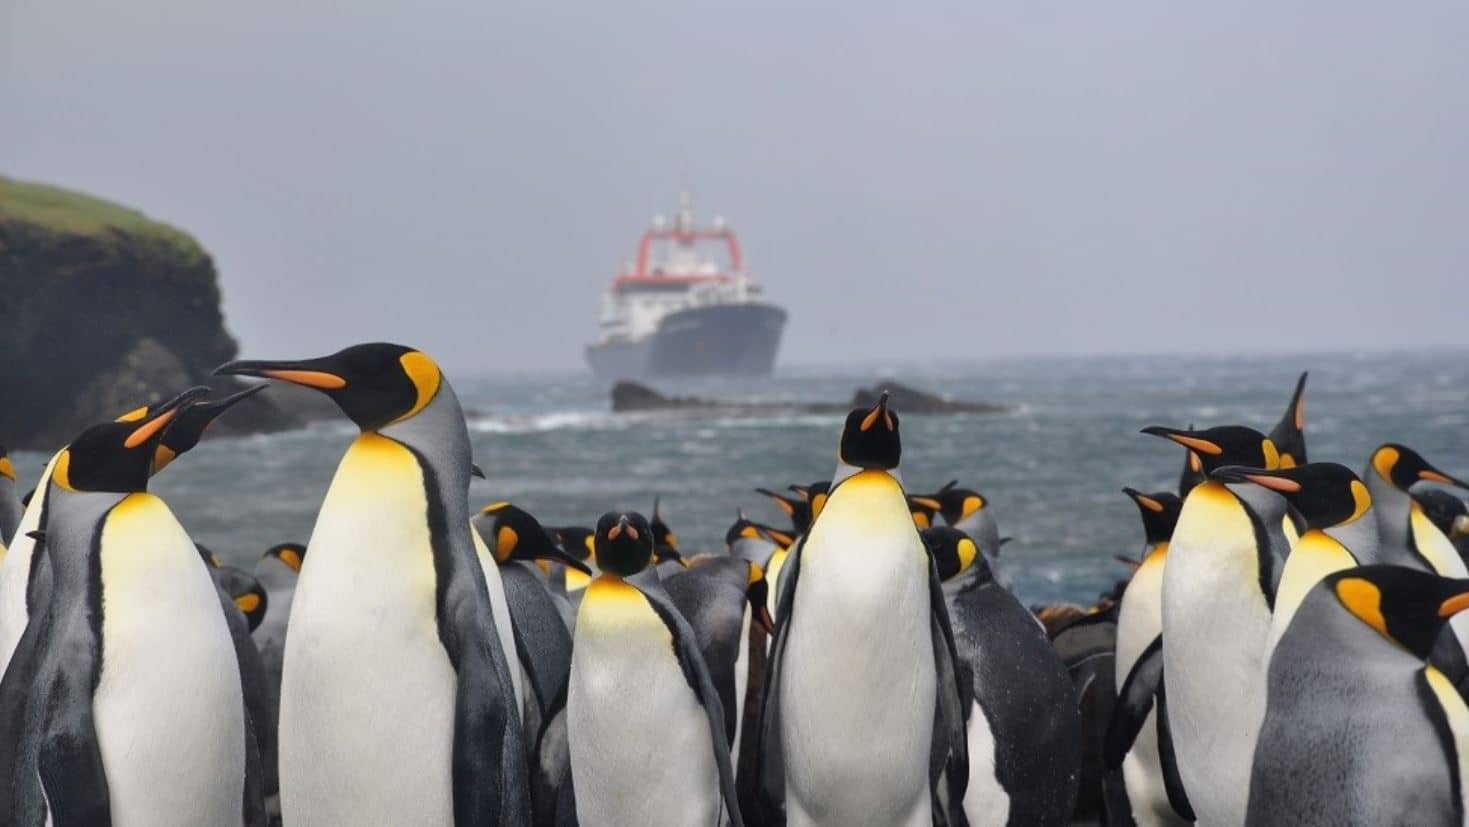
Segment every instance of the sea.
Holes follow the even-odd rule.
[[[901,417],[902,476],[909,492],[929,492],[954,478],[986,495],[1009,542],[1001,555],[1021,599],[1030,605],[1062,601],[1089,603],[1127,573],[1114,555],[1137,555],[1144,539],[1135,505],[1120,491],[1124,485],[1148,491],[1176,489],[1184,452],[1174,444],[1138,433],[1143,426],[1246,424],[1266,432],[1281,418],[1298,373],[1311,371],[1305,399],[1309,459],[1338,461],[1360,471],[1373,447],[1388,441],[1408,444],[1449,475],[1469,475],[1469,352],[1437,352],[1284,355],[1007,358],[972,363],[789,368],[769,378],[652,382],[664,393],[749,403],[842,402],[887,378],[958,399],[1004,404],[1008,413]],[[606,510],[650,511],[656,497],[685,554],[722,551],[724,533],[741,510],[755,519],[784,527],[786,517],[754,489],[829,479],[835,466],[840,415],[613,413],[608,384],[582,372],[448,376],[466,409],[475,461],[488,475],[470,486],[471,506],[509,499],[549,525],[592,525]],[[309,541],[317,509],[355,429],[343,418],[288,432],[234,437],[212,435],[154,479],[151,489],[166,500],[193,537],[231,563],[251,569],[265,548],[280,541]],[[35,481],[46,457],[22,452],[14,458],[25,483]]]

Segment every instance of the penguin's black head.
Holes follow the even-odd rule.
[[[0,446],[0,477],[5,477],[13,482],[17,482],[17,474],[13,462],[9,456],[6,447]]]
[[[1350,523],[1360,518],[1371,508],[1372,500],[1367,488],[1353,471],[1340,464],[1322,462],[1272,470],[1254,469],[1237,466],[1228,466],[1214,470],[1211,476],[1222,481],[1233,483],[1250,482],[1281,494],[1304,520],[1307,528],[1322,529]]]
[[[271,547],[265,552],[264,557],[274,557],[293,571],[299,574],[307,551],[306,546],[298,543],[282,543]]]
[[[1451,616],[1469,607],[1469,580],[1446,578],[1404,567],[1389,565],[1358,566],[1330,575],[1323,581],[1344,608],[1365,624],[1424,660],[1428,658],[1444,625]]]
[[[757,563],[749,561],[749,569],[747,591],[747,600],[751,609],[753,618],[769,635],[774,633],[774,624],[768,609],[769,585],[762,567]]]
[[[1372,469],[1382,478],[1399,490],[1408,491],[1416,482],[1425,481],[1469,489],[1469,483],[1444,473],[1430,464],[1414,450],[1400,444],[1390,443],[1379,447],[1373,452],[1370,462]]]
[[[600,570],[622,577],[632,576],[644,570],[652,559],[654,547],[651,529],[645,517],[637,513],[622,513],[608,512],[599,519],[596,530],[595,555]]]
[[[264,389],[268,383],[260,383],[217,400],[192,404],[182,409],[165,431],[161,440],[156,447],[152,473],[157,474],[180,455],[196,446],[207,428],[211,425],[229,408]]]
[[[684,568],[688,568],[689,564],[678,550],[672,546],[660,545],[655,545],[653,553],[654,562],[658,564],[666,562],[675,562]]]
[[[561,549],[577,559],[583,561],[591,559],[594,553],[594,543],[595,533],[594,529],[577,526],[565,526],[546,529],[554,538]]]
[[[165,430],[186,405],[208,392],[208,388],[194,387],[166,401],[132,410],[115,421],[94,425],[78,436],[61,453],[53,466],[52,482],[69,491],[129,493],[146,491],[157,446]]]
[[[664,548],[677,549],[678,543],[678,538],[663,519],[660,513],[660,498],[655,497],[650,527],[654,539],[655,549]]]
[[[1280,467],[1288,469],[1307,463],[1304,429],[1304,391],[1308,374],[1304,371],[1298,379],[1289,404],[1280,421],[1270,433],[1270,438],[1280,452]]]
[[[957,480],[952,480],[932,496],[941,504],[940,513],[946,522],[952,525],[971,516],[988,505],[987,499],[975,490],[957,486]]]
[[[1203,472],[1207,473],[1227,465],[1235,465],[1273,470],[1279,466],[1280,457],[1278,449],[1269,438],[1251,428],[1240,426],[1223,426],[1200,430],[1186,430],[1155,426],[1142,429],[1142,433],[1169,439],[1193,451],[1199,458]]]
[[[276,379],[316,389],[330,397],[348,417],[364,431],[372,431],[414,416],[430,403],[439,390],[442,378],[439,368],[429,356],[415,349],[388,343],[371,343],[352,346],[331,355],[312,359],[271,361],[239,360],[223,364],[214,371],[216,375],[242,375]]]
[[[553,561],[587,574],[591,571],[582,561],[564,551],[534,517],[527,512],[507,502],[496,502],[485,506],[472,522],[497,562],[502,565],[513,560],[533,561],[538,560]]]
[[[740,539],[744,538],[755,539],[765,539],[776,543],[783,547],[788,547],[794,542],[794,538],[791,534],[748,520],[742,512],[726,533],[725,540],[727,546],[731,546]]]
[[[1181,499],[1186,497],[1192,489],[1206,479],[1201,459],[1197,453],[1191,449],[1185,449],[1185,458],[1178,485],[1178,495]],[[1187,430],[1193,430],[1192,422]]]
[[[268,606],[268,597],[265,590],[256,578],[244,571],[235,567],[223,566],[220,570],[220,581],[236,606],[246,618],[249,630],[253,632],[263,620]]]
[[[1466,519],[1469,518],[1469,505],[1460,497],[1440,489],[1425,489],[1412,495],[1422,508],[1426,517],[1447,536],[1452,538],[1462,534]]]
[[[1134,502],[1138,507],[1145,531],[1146,544],[1151,545],[1168,541],[1171,537],[1181,510],[1182,501],[1174,494],[1164,491],[1147,494],[1131,488],[1122,489]]]
[[[757,492],[768,497],[791,519],[794,534],[803,534],[809,530],[812,520],[814,519],[811,504],[807,498],[801,496],[787,497],[769,489],[757,488]]]
[[[923,495],[907,494],[906,498],[909,510],[917,527],[921,530],[929,528],[934,525],[934,517],[940,510],[942,506],[940,502],[931,496]]]
[[[964,532],[949,527],[927,528],[919,533],[934,562],[941,581],[946,581],[977,565],[986,565],[979,553],[975,542]]]
[[[805,485],[793,484],[787,487],[807,502],[809,506],[813,521],[819,515],[825,504],[830,492],[831,480],[824,480]]]
[[[195,545],[196,549],[204,563],[211,569],[218,569],[223,565],[221,560],[216,553],[204,545],[196,542]]]
[[[854,409],[847,417],[839,445],[839,459],[844,464],[862,469],[892,470],[897,469],[900,463],[901,446],[898,415],[888,407],[888,394],[885,390],[871,409]]]

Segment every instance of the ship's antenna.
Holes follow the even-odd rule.
[[[679,199],[678,228],[681,232],[691,230],[693,221],[691,203],[691,196],[687,186],[680,187]]]

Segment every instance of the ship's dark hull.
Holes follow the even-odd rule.
[[[683,310],[665,316],[656,334],[638,342],[591,345],[586,352],[588,363],[599,378],[608,379],[719,375],[763,376],[771,373],[786,319],[786,311],[774,305],[759,303],[721,305]]]

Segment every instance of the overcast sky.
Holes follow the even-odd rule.
[[[686,182],[700,214],[724,214],[740,234],[752,269],[790,314],[784,364],[1021,353],[1288,350],[1466,345],[1464,285],[1469,264],[1469,6],[1462,2],[1038,3],[507,3],[136,0],[0,0],[0,173],[62,184],[118,200],[193,232],[214,256],[222,276],[227,322],[251,357],[313,355],[362,339],[390,339],[421,346],[458,370],[579,367],[605,285],[654,212],[670,212]]]

